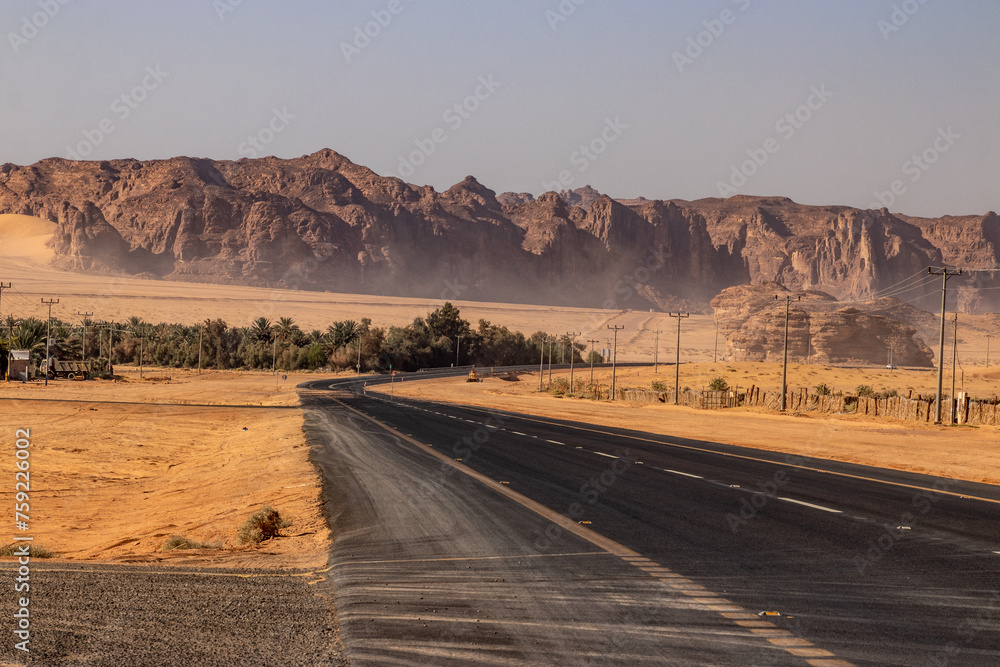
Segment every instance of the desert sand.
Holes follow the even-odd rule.
[[[31,522],[34,544],[56,551],[61,559],[151,563],[160,562],[235,567],[320,567],[325,565],[329,534],[321,509],[319,476],[309,461],[302,427],[303,419],[294,386],[306,377],[292,375],[276,389],[275,378],[267,374],[181,371],[174,369],[146,369],[141,382],[136,371],[119,368],[129,382],[55,380],[46,387],[41,383],[0,383],[0,411],[4,413],[5,451],[13,462],[14,429],[30,429]],[[240,544],[236,532],[247,517],[267,503],[293,522],[282,536],[253,547]],[[222,543],[222,550],[162,551],[163,543],[174,534],[207,544]],[[12,506],[13,480],[0,494]]]
[[[538,372],[522,375],[517,383],[489,377],[481,383],[469,383],[462,379],[443,379],[397,384],[394,389],[396,395],[520,412],[546,418],[557,418],[794,454],[1000,485],[1000,427],[956,427],[927,425],[847,415],[832,416],[815,413],[784,414],[757,408],[739,408],[708,411],[670,405],[597,401],[574,398],[558,398],[538,390]],[[622,386],[639,386],[637,369],[623,369]],[[780,364],[745,364],[749,366],[771,366],[764,375],[780,377]],[[838,382],[856,386],[860,375],[846,376],[846,370]],[[713,373],[686,367],[689,377],[707,377]],[[673,373],[661,368],[658,376],[673,383]],[[553,373],[553,379],[569,375],[564,371]],[[643,370],[642,376],[652,377],[652,368]],[[589,368],[577,372],[589,379]],[[995,386],[1000,376],[998,372],[992,381]],[[384,393],[384,385],[373,389]],[[758,387],[767,383],[757,380]]]

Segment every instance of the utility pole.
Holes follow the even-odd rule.
[[[461,343],[462,335],[457,335],[456,359],[455,367],[458,367],[460,365],[459,361],[460,355],[460,347]]]
[[[783,350],[782,383],[780,406],[780,411],[785,413],[786,409],[787,377],[788,341],[789,317],[789,312],[790,302],[793,297],[789,295],[784,297],[785,303],[784,343]],[[801,296],[794,297],[796,301],[800,300]],[[779,300],[780,298],[777,294],[774,299]]]
[[[654,349],[654,374],[658,373],[658,336],[661,331],[656,329],[654,332],[655,336]]]
[[[717,363],[718,339],[719,327],[719,323],[716,317],[715,326],[715,337],[714,352],[714,356],[713,363]]]
[[[41,303],[48,306],[47,330],[46,345],[45,385],[47,388],[48,381],[48,377],[51,371],[50,357],[51,327],[51,311],[52,305],[60,303],[58,299],[50,299],[47,301],[42,297]]]
[[[950,276],[962,275],[961,269],[950,272],[946,266],[937,271],[932,267],[928,267],[928,273],[932,275],[942,275],[942,291],[941,312],[940,335],[938,361],[936,411],[934,424],[939,425],[942,423],[942,402],[944,351],[945,325],[946,321],[946,307],[947,281]]]
[[[2,304],[2,293],[4,289],[8,289],[12,288],[12,283],[9,282],[5,284],[1,282],[0,283],[0,304]],[[0,309],[0,315],[2,315],[2,309]]]
[[[668,313],[668,317],[673,317],[677,319],[676,355],[675,364],[675,397],[674,404],[679,405],[679,372],[681,320],[690,317],[690,313],[683,314],[679,313]]]
[[[109,374],[113,380],[114,375],[113,370],[113,342],[114,322],[110,321],[108,329],[109,337],[108,370]]]
[[[574,349],[575,337],[581,334],[574,332],[567,332],[566,336],[570,337],[570,393],[574,392],[573,391],[573,383],[574,355]]]
[[[7,366],[5,381],[10,382],[10,370],[12,362],[12,332],[15,325],[20,326],[21,321],[15,321],[12,314],[7,320],[8,326]],[[29,371],[30,369],[30,359],[29,361]]]
[[[617,345],[617,332],[626,328],[623,326],[614,326],[608,325],[608,329],[614,331],[614,343],[612,359],[612,376],[611,397],[611,401],[615,400],[616,378],[616,367]]]
[[[958,313],[956,312],[954,316],[953,349],[952,378],[952,384],[950,400],[951,404],[951,414],[950,423],[957,423],[956,414],[957,409],[956,388],[957,354],[957,339]]]
[[[587,341],[591,343],[590,364],[591,368],[590,379],[590,384],[593,388],[594,380],[594,346],[599,340],[592,339]]]
[[[548,382],[551,387],[552,360],[552,345],[554,337],[549,338],[549,353],[548,376]]]
[[[992,334],[987,334],[986,337],[987,344],[986,349],[986,368],[989,368],[989,359],[990,343],[990,339],[995,336]]]
[[[361,362],[362,340],[362,335],[359,334],[358,339],[358,354],[357,371],[357,375],[360,376],[361,374]]]
[[[144,359],[144,342],[146,334],[146,330],[144,327],[140,327],[140,375],[140,379],[143,379]]]
[[[544,349],[546,340],[546,336],[543,335],[542,339],[540,341],[540,357],[539,380],[539,391],[542,391],[543,386],[544,370]]]
[[[92,312],[86,312],[82,313],[78,312],[77,314],[83,317],[82,324],[83,331],[82,354],[82,360],[85,364],[86,360],[86,331],[88,326],[87,324],[88,318],[95,314]]]

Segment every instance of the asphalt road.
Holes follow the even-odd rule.
[[[348,654],[381,665],[388,654],[403,664],[419,663],[429,644],[444,652],[423,662],[434,665],[470,646],[485,661],[480,623],[470,635],[466,612],[493,613],[499,644],[489,653],[497,663],[572,664],[599,654],[603,664],[647,661],[651,664],[747,664],[1000,665],[1000,488],[810,459],[827,434],[818,431],[814,443],[804,443],[799,457],[573,423],[429,403],[384,401],[341,393],[336,404],[319,392],[310,394],[307,431],[320,447],[331,487],[331,506],[350,508],[332,518],[336,534],[334,579],[345,584],[337,599]],[[592,551],[600,546],[553,524],[553,519],[504,497],[491,498],[478,483],[430,454],[432,450],[594,533],[613,542],[604,555],[569,557],[561,554]],[[471,566],[496,568],[505,585],[498,590],[438,558],[496,557],[520,558],[470,562]],[[701,605],[676,606],[677,590],[664,583],[679,576],[704,588]],[[714,593],[738,610],[728,618],[705,601]],[[423,627],[432,609],[445,607],[453,621]],[[647,569],[637,573],[620,550],[646,558]],[[345,408],[375,417],[397,431],[395,436]],[[646,573],[661,565],[670,577],[651,582]],[[428,604],[410,609],[418,591]],[[599,623],[581,630],[578,619]],[[754,627],[750,616],[772,625]],[[399,560],[362,565],[356,561]]]
[[[357,665],[804,665],[784,644],[812,656],[830,656],[828,652],[798,641],[759,618],[632,551],[609,542],[606,549],[573,531],[586,532],[574,520],[556,524],[545,512],[512,498],[499,483],[489,484],[469,477],[425,445],[415,445],[403,434],[393,434],[335,401],[327,392],[305,390],[306,430],[327,485],[325,490],[334,538],[327,584],[332,593],[348,658]],[[383,407],[381,402],[344,397],[338,399],[371,411]]]

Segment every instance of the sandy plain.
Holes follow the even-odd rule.
[[[293,375],[278,385],[270,374],[189,371],[147,368],[141,381],[136,370],[118,367],[128,381],[68,381],[0,383],[0,412],[3,416],[4,452],[13,470],[15,429],[30,430],[30,534],[36,545],[50,549],[66,560],[97,560],[144,563],[165,562],[233,567],[318,567],[325,565],[329,534],[321,509],[319,475],[310,463],[302,427],[303,417],[293,385],[307,378]],[[236,533],[247,517],[267,503],[293,522],[282,536],[251,547],[240,543]],[[174,534],[206,544],[221,543],[222,549],[163,551],[163,544]],[[0,501],[14,508],[13,472],[8,486],[0,489]]]

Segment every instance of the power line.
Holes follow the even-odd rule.
[[[880,298],[877,295],[882,292],[886,292],[891,291],[897,287],[902,285],[918,277],[926,278],[926,274],[921,270],[910,276],[889,286],[876,291],[873,295],[874,298]]]

